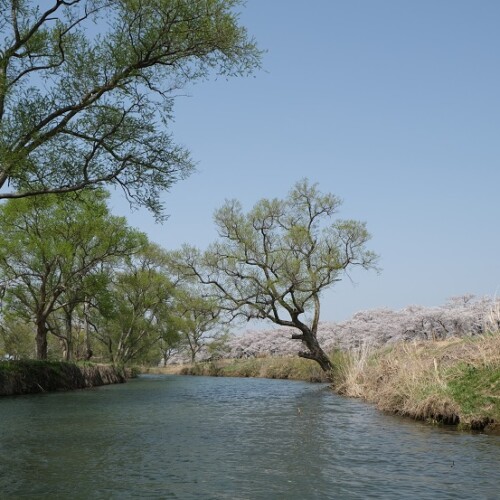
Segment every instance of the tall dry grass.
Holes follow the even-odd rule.
[[[337,391],[347,396],[363,398],[374,403],[382,410],[422,419],[448,423],[460,423],[465,427],[482,427],[493,422],[500,422],[500,333],[482,336],[431,342],[398,343],[393,346],[371,351],[367,348],[362,348],[345,355],[343,365],[337,368],[337,376],[333,383]],[[485,387],[481,387],[481,377],[484,371]]]

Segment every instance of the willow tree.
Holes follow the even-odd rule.
[[[91,276],[100,275],[103,266],[131,256],[146,244],[146,236],[129,228],[123,218],[110,215],[106,205],[107,192],[93,191],[78,194],[54,195],[39,197],[32,197],[16,201],[10,201],[0,206],[0,286],[5,290],[3,300],[12,320],[16,318],[35,324],[37,359],[47,359],[47,338],[49,333],[58,333],[53,327],[60,313],[65,319],[69,329],[56,335],[65,342],[68,356],[71,352],[72,335],[71,331],[72,317],[76,306],[85,302],[90,292],[88,288]]]
[[[113,273],[109,289],[110,308],[106,312],[101,309],[98,300],[94,309],[92,323],[95,330],[94,336],[105,348],[112,364],[123,365],[132,361],[159,361],[159,347],[178,343],[179,337],[178,332],[173,328],[171,314],[174,309],[175,295],[175,284],[170,280],[165,268],[165,252],[156,245],[149,243]]]
[[[195,363],[197,354],[206,346],[214,341],[217,342],[224,336],[225,332],[220,323],[220,315],[221,311],[216,300],[205,298],[202,293],[194,287],[188,289],[179,287],[178,292],[175,313],[180,320],[178,324],[179,331],[184,345],[188,350],[190,355],[191,363]]]
[[[256,319],[267,319],[278,325],[292,327],[298,331],[291,338],[301,341],[306,349],[300,351],[299,356],[316,361],[324,371],[329,372],[333,366],[318,342],[317,333],[320,316],[320,297],[322,292],[340,280],[350,268],[359,267],[366,269],[375,268],[377,256],[365,248],[370,236],[363,222],[333,219],[341,202],[333,194],[322,194],[316,185],[310,185],[306,179],[296,184],[285,199],[260,200],[248,213],[244,213],[238,200],[229,201],[214,214],[220,238],[203,253],[187,246],[176,254],[176,265],[188,275],[196,276],[201,283],[207,285],[207,295],[217,300],[219,305],[233,318]]]
[[[259,66],[260,52],[237,20],[237,0],[49,0],[42,2],[31,0],[0,0],[0,199],[73,191],[102,184],[111,184],[122,188],[131,203],[145,206],[161,217],[160,192],[190,173],[193,167],[189,152],[175,143],[167,130],[176,93],[188,84],[215,74],[242,75],[250,73]]]

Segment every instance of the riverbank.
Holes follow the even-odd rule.
[[[463,429],[485,430],[496,432],[500,431],[500,334],[455,339],[406,343],[402,342],[379,349],[362,348],[345,352],[334,352],[331,357],[334,368],[332,388],[340,394],[350,397],[361,398],[372,403],[384,411],[434,423],[455,425]],[[304,359],[288,357],[260,357],[251,359],[235,359],[154,369],[155,372],[200,375],[279,378],[322,382],[329,381],[316,364]]]
[[[364,348],[345,354],[337,369],[334,385],[335,390],[343,395],[362,398],[375,404],[381,410],[429,422],[456,425],[463,429],[500,431],[500,334],[436,341],[400,343],[374,351]]]
[[[28,360],[24,361],[0,361],[0,396],[27,394],[55,391],[63,391],[87,388],[125,382],[126,378],[125,372],[108,365],[79,365],[63,362]]]
[[[160,368],[149,368],[145,370],[150,373],[211,376],[243,377],[300,380],[311,382],[329,382],[328,378],[318,365],[302,358],[285,356],[281,357],[270,357],[263,357],[244,359],[221,359],[216,361],[195,363],[196,364],[172,365]]]

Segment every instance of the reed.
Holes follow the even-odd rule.
[[[337,376],[334,380],[334,387],[339,393],[353,397],[360,397],[376,404],[379,409],[390,412],[438,423],[457,424],[466,429],[482,429],[486,427],[497,427],[500,422],[500,333],[481,336],[447,340],[435,342],[401,343],[378,350],[360,349],[344,355],[344,363],[337,368]]]

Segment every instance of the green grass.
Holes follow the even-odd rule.
[[[465,363],[460,363],[454,367],[450,375],[450,379],[448,383],[448,391],[451,396],[459,406],[464,416],[472,422],[486,419],[494,421],[500,421],[500,365],[473,366]]]

